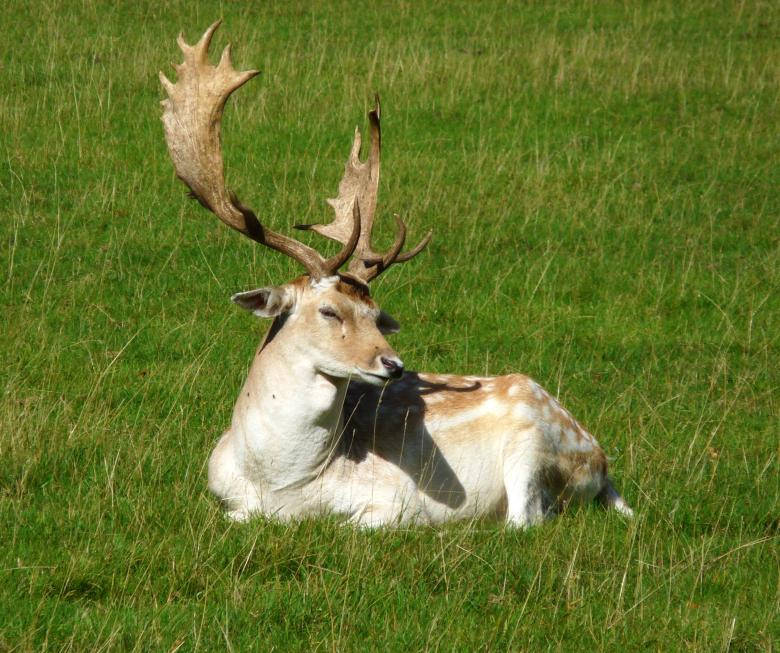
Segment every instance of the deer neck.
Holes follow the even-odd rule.
[[[271,490],[281,490],[300,486],[316,477],[327,462],[339,430],[343,404],[348,384],[347,379],[335,379],[319,372],[312,363],[302,356],[295,342],[296,335],[289,327],[285,328],[283,318],[276,318],[255,357],[234,413],[234,424],[244,433],[245,453],[250,473]]]

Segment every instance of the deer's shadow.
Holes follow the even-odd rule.
[[[453,386],[446,383],[435,383],[421,379],[416,372],[407,372],[401,381],[381,388],[354,381],[349,384],[344,406],[344,428],[339,444],[343,454],[356,462],[363,461],[370,452],[397,466],[412,479],[420,491],[432,499],[455,510],[467,500],[465,489],[425,425],[426,404],[423,397],[440,392],[473,392],[482,386],[476,381],[465,386]]]

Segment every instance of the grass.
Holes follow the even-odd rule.
[[[2,393],[0,409],[0,650],[623,650],[770,651],[778,648],[778,573],[778,10],[770,2],[531,3],[199,3],[13,2],[2,15],[0,123],[0,267]],[[490,522],[367,533],[325,519],[284,525],[258,519],[243,527],[226,523],[205,488],[205,462],[230,412],[263,327],[227,303],[231,292],[287,280],[298,272],[291,262],[242,240],[185,197],[167,159],[159,116],[157,71],[180,59],[173,40],[181,28],[190,41],[219,16],[225,21],[213,50],[231,39],[237,66],[263,72],[230,102],[224,126],[228,178],[240,195],[277,229],[327,216],[324,198],[335,193],[355,122],[362,124],[375,90],[383,95],[384,153],[380,211],[405,215],[413,238],[436,229],[428,254],[381,277],[373,294],[405,327],[392,342],[412,369],[468,373],[528,372],[553,392],[600,438],[619,487],[638,513],[632,523],[593,508],[572,512],[539,528],[517,533]]]

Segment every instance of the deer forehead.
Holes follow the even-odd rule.
[[[336,287],[340,281],[339,277],[334,275],[317,279],[310,278],[309,285],[315,292],[321,292]]]
[[[379,308],[367,293],[343,281],[337,275],[318,279],[311,279],[308,284],[309,296],[318,303],[329,303],[343,310],[352,310],[359,317],[367,317],[375,320],[379,314]]]

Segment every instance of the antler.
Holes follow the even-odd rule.
[[[352,147],[339,188],[338,198],[326,200],[334,208],[335,218],[330,224],[296,225],[297,229],[309,229],[345,245],[350,239],[354,211],[358,210],[361,225],[360,236],[346,274],[365,284],[369,282],[394,263],[407,262],[426,247],[433,232],[428,233],[416,247],[404,254],[400,254],[405,241],[406,227],[402,219],[395,215],[398,231],[395,241],[388,251],[383,254],[375,252],[371,245],[371,236],[376,209],[380,169],[381,139],[379,96],[375,100],[375,108],[368,113],[371,129],[371,145],[368,160],[364,162],[360,160],[361,132],[356,128]]]
[[[168,95],[161,103],[164,109],[162,118],[169,152],[177,175],[191,190],[191,195],[226,224],[254,240],[291,257],[301,263],[312,277],[317,278],[333,275],[353,252],[360,236],[360,214],[356,204],[345,221],[343,247],[339,253],[327,260],[314,249],[294,239],[275,232],[263,226],[251,209],[243,205],[234,194],[225,188],[221,150],[220,127],[223,110],[229,95],[259,73],[254,70],[239,72],[234,69],[230,60],[230,46],[225,47],[217,67],[208,62],[208,51],[212,37],[222,21],[217,21],[208,28],[196,45],[188,45],[181,34],[176,41],[184,55],[184,63],[174,66],[179,79],[174,85],[160,72],[160,80]]]

